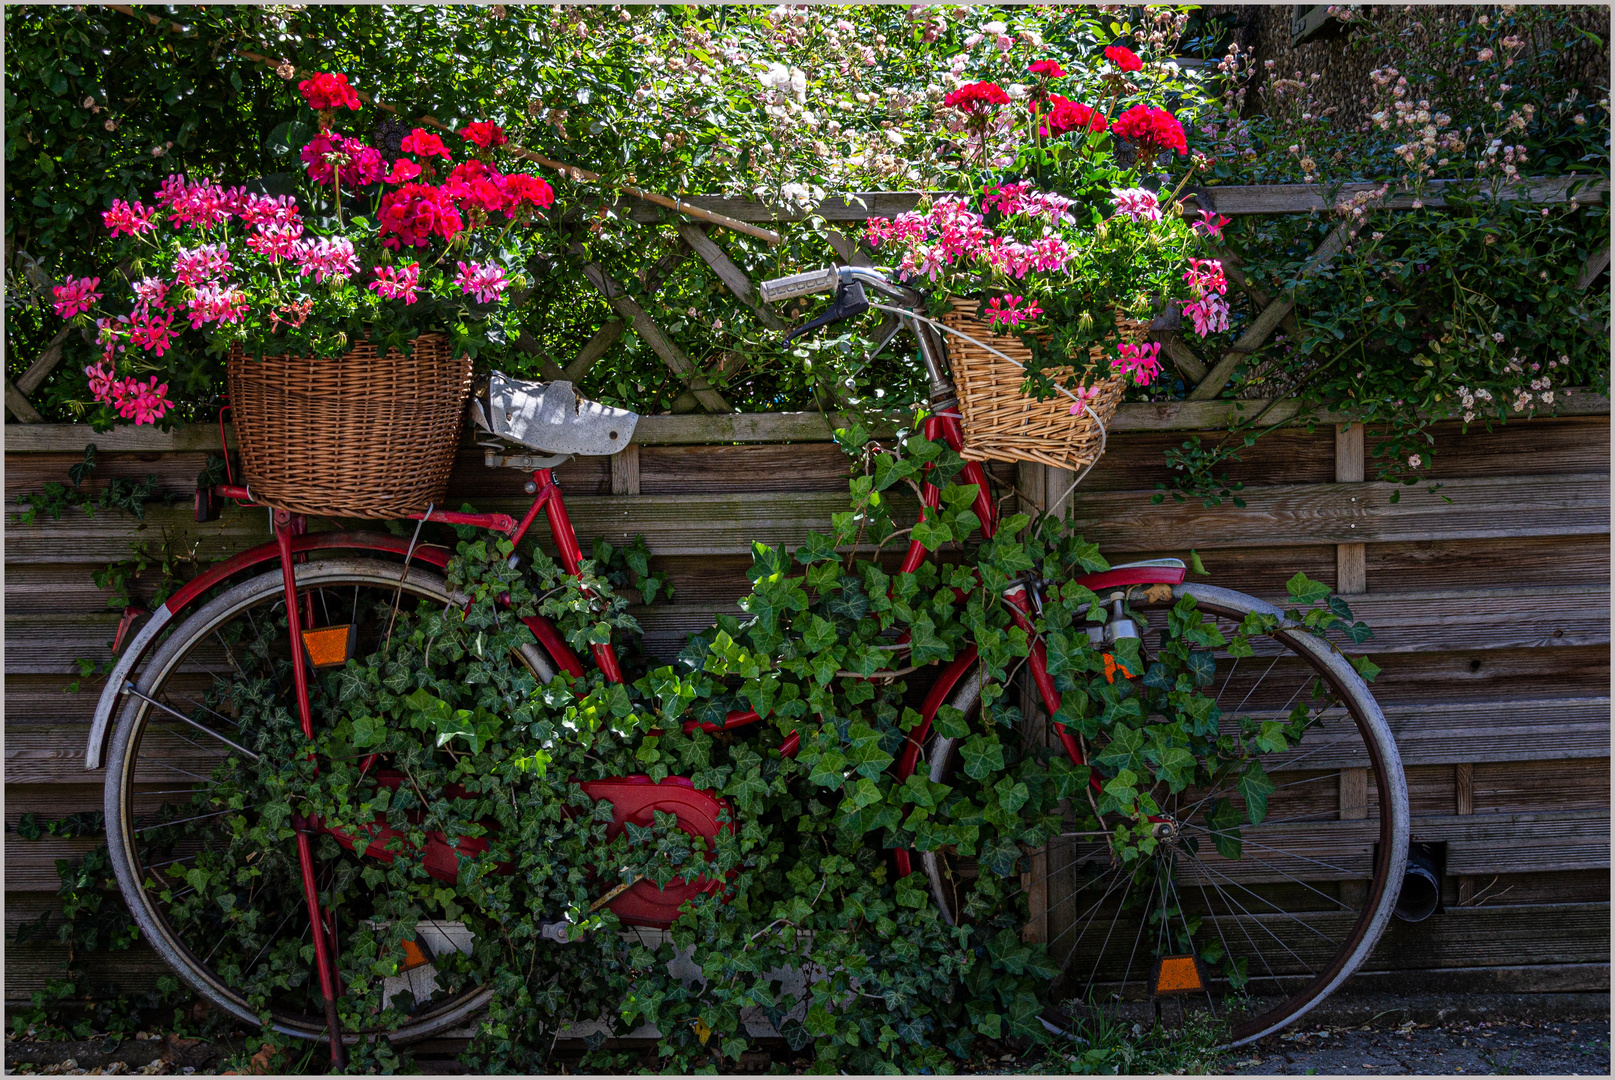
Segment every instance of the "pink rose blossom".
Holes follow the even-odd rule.
[[[65,284],[52,287],[52,291],[56,299],[52,307],[58,316],[68,319],[91,309],[95,302],[101,299],[103,294],[94,290],[101,280],[97,278],[68,278]]]

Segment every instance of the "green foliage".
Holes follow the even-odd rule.
[[[27,506],[14,518],[18,524],[32,524],[41,512],[57,521],[68,508],[78,507],[92,518],[97,510],[113,510],[144,522],[146,505],[155,502],[171,505],[181,497],[171,493],[159,494],[159,481],[157,475],[149,473],[139,482],[122,477],[111,477],[92,502],[91,494],[81,486],[97,469],[96,445],[86,444],[83,461],[68,468],[71,487],[52,480],[46,483],[42,495],[23,493],[17,497],[18,504]]]
[[[1058,972],[1041,945],[1022,943],[1028,853],[1069,828],[1108,834],[1116,862],[1142,882],[1160,871],[1149,815],[1187,787],[1238,793],[1205,805],[1203,823],[1220,852],[1238,858],[1243,825],[1262,821],[1273,785],[1260,761],[1300,740],[1312,714],[1304,702],[1286,718],[1227,725],[1209,693],[1211,648],[1245,654],[1279,622],[1254,615],[1227,640],[1190,599],[1124,614],[1150,629],[1147,657],[1136,638],[1119,640],[1112,656],[1137,677],[1117,679],[1083,628],[1106,621],[1105,603],[1070,578],[1108,567],[1096,550],[1052,521],[1012,517],[992,541],[980,541],[957,454],[914,436],[857,448],[848,511],[793,552],[756,544],[742,613],[691,637],[674,664],[650,659],[629,668],[628,684],[607,684],[596,670],[541,685],[514,654],[531,640],[519,617],[545,615],[577,651],[637,628],[618,587],[651,591],[644,545],[598,545],[577,581],[535,549],[517,561],[507,541],[461,540],[446,577],[466,606],[402,608],[379,649],[317,675],[317,760],[274,688],[286,662],[224,631],[241,668],[202,697],[205,707],[233,714],[259,761],[226,760],[192,804],[165,806],[145,827],[155,851],[208,838],[164,901],[175,929],[220,940],[214,964],[257,1005],[316,1010],[308,953],[263,934],[303,910],[289,853],[295,814],[319,817],[323,903],[368,912],[341,934],[344,1026],[402,1023],[409,1001],[384,994],[406,941],[425,920],[462,921],[475,935],[468,952],[436,957],[439,992],[495,989],[466,1061],[482,1071],[541,1072],[563,1027],[598,1020],[617,1035],[650,1021],[663,1033],[654,1053],[664,1071],[690,1071],[735,1058],[748,1045],[741,1012],[756,1006],[794,1049],[812,1048],[818,1068],[865,1072],[951,1066],[1001,1039],[1029,1040],[1077,1072],[1147,1061],[1146,1043],[1107,1037],[1072,1055],[1038,1021]],[[609,807],[589,801],[576,783],[638,772],[656,781],[679,775],[727,800],[730,825],[709,844],[684,833],[669,813],[611,836]],[[906,676],[952,659],[975,647],[983,676],[980,709],[939,711],[936,733],[958,741],[960,767],[941,783],[891,769],[909,737],[922,738]],[[1074,766],[1057,744],[1021,740],[1025,718],[1010,689],[1032,641],[999,598],[1010,581],[1028,578],[1048,583],[1033,623],[1064,701],[1057,719],[1089,746],[1088,765]],[[724,885],[685,904],[668,935],[632,933],[599,901],[614,885],[698,875]],[[921,462],[931,463],[943,496],[923,520],[933,551],[913,572],[896,573],[857,552],[922,530],[896,528]],[[923,875],[897,876],[887,851],[956,853],[981,867],[951,926],[941,919]],[[1286,619],[1319,634],[1362,626],[1328,590],[1297,574]],[[429,877],[415,855],[429,834],[461,838],[454,884]],[[359,858],[333,840],[382,827],[395,859]],[[589,1065],[623,1068],[595,1039]],[[700,978],[670,972],[676,956],[692,957]],[[729,731],[726,717],[749,709],[762,719]],[[801,751],[785,758],[779,749],[794,732]],[[790,970],[807,971],[806,985],[788,989]],[[399,779],[381,783],[371,754]],[[254,628],[272,642],[284,621]]]

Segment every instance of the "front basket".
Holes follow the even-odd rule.
[[[410,356],[391,348],[383,356],[367,341],[339,357],[270,356],[258,361],[233,348],[226,362],[232,409],[246,479],[256,500],[301,514],[381,519],[402,517],[442,503],[459,442],[460,426],[472,376],[469,357],[452,358],[448,337],[430,332],[415,338]]]
[[[1021,391],[1026,375],[1021,368],[957,335],[946,335],[949,358],[958,394],[964,434],[963,457],[975,460],[1026,461],[1079,472],[1098,459],[1103,449],[1100,424],[1108,425],[1127,385],[1123,376],[1109,376],[1097,382],[1098,393],[1078,416],[1071,415],[1072,400],[1061,394],[1040,402]],[[976,316],[980,307],[976,300],[953,298],[951,310],[943,316],[944,325],[987,343],[1025,365],[1032,362],[1031,350],[1014,334],[1001,334]],[[1148,323],[1119,319],[1125,341],[1142,341],[1148,330]],[[1072,366],[1045,368],[1048,377],[1062,383],[1076,378]],[[1090,364],[1106,367],[1113,352],[1096,346],[1090,349]]]

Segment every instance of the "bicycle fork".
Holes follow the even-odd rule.
[[[336,1005],[336,957],[327,936],[327,926],[335,923],[319,902],[309,825],[300,823],[296,831],[298,858],[315,951],[316,967],[324,1004],[330,1040],[333,1069],[345,1069],[345,1050]],[[272,514],[282,570],[292,662],[294,692],[301,729],[312,745],[314,737],[308,675],[303,653],[302,618],[296,584],[292,537],[304,530],[305,518],[277,508]]]

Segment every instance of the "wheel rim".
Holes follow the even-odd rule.
[[[220,810],[206,800],[257,768],[243,757],[261,746],[266,715],[295,726],[280,574],[274,573],[244,582],[206,604],[178,626],[154,655],[120,717],[109,758],[106,806],[110,854],[127,902],[157,951],[197,992],[246,1023],[259,1024],[266,1001],[271,1024],[288,1035],[322,1038],[327,1025],[308,968],[295,954],[311,933],[293,845],[288,841],[248,851],[230,831],[263,819],[260,806]],[[305,563],[297,567],[299,595],[309,597],[316,628],[353,624],[358,657],[424,604],[440,610],[451,598],[439,576],[414,568],[400,585],[400,566],[375,560],[348,559]],[[438,989],[386,1033],[398,1041],[419,1038],[455,1025],[485,1006],[490,991],[434,968]],[[251,868],[250,881],[224,892],[236,898],[228,911],[200,905],[192,873]],[[338,948],[360,938],[385,938],[389,927],[367,920],[363,902],[349,902],[336,909]],[[322,893],[373,861],[325,841],[318,882]],[[281,684],[269,707],[242,708],[243,692],[269,680]],[[422,942],[460,940],[464,933],[424,921],[416,936]],[[265,987],[277,963],[300,970],[301,985]],[[535,648],[522,649],[522,660],[541,683],[553,672]],[[431,984],[402,972],[397,989],[426,991]],[[352,1040],[387,1030],[358,1028],[345,1034]],[[315,701],[316,727],[322,723],[321,706]],[[152,701],[186,716],[182,720]]]
[[[1162,842],[1162,854],[1131,873],[1115,867],[1105,837],[1077,834],[1075,813],[1066,814],[1071,832],[1025,854],[1020,886],[1047,911],[1028,931],[1047,943],[1050,958],[1063,972],[1054,997],[1075,1000],[1076,1007],[1134,1011],[1147,1006],[1157,957],[1199,956],[1210,992],[1186,997],[1229,1020],[1232,1046],[1251,1041],[1291,1023],[1328,995],[1363,962],[1382,932],[1394,905],[1407,842],[1406,784],[1381,712],[1345,660],[1307,633],[1282,631],[1264,637],[1253,658],[1218,656],[1212,689],[1227,724],[1245,716],[1285,715],[1319,683],[1329,698],[1314,704],[1300,743],[1263,759],[1275,787],[1261,825],[1242,824],[1237,858],[1217,851],[1215,831],[1205,823],[1205,809],[1226,792],[1186,790],[1172,797],[1161,787],[1162,828],[1176,834]],[[968,897],[979,869],[945,851],[920,856],[938,904],[949,923],[968,915]],[[1226,629],[1252,611],[1277,614],[1269,605],[1225,590],[1191,586],[1175,591],[1194,595],[1202,613]],[[926,748],[931,779],[947,783],[957,776],[955,742],[936,738]],[[1046,717],[1018,730],[1022,753],[1060,747]],[[1151,617],[1144,655],[1169,603],[1149,604],[1135,597],[1133,605]],[[968,681],[955,693],[954,707],[971,713],[980,687]],[[1104,750],[1098,741],[1087,746],[1089,757]]]

